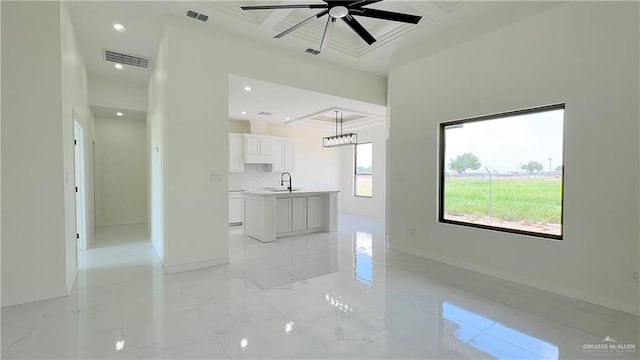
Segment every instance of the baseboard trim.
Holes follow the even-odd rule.
[[[203,261],[191,263],[166,266],[163,262],[163,266],[166,272],[170,274],[200,269],[227,264],[231,263],[228,257],[223,257],[225,258],[221,258]]]
[[[640,315],[639,309],[632,304],[622,303],[614,299],[602,297],[573,290],[568,290],[554,284],[508,273],[471,263],[461,260],[444,256],[433,254],[421,249],[412,248],[396,244],[390,243],[390,248],[395,250],[425,258],[479,273],[523,285],[564,296],[574,299],[621,311],[635,315]]]

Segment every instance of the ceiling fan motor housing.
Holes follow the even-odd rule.
[[[342,18],[346,16],[349,12],[346,6],[334,6],[330,8],[329,13],[330,16],[336,18]]]

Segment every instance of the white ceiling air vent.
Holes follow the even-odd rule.
[[[321,51],[310,48],[309,48],[305,50],[305,54],[306,53],[314,55],[317,55],[321,53]]]
[[[107,49],[103,49],[104,60],[122,64],[144,68],[148,68],[151,59],[147,57],[143,57],[138,55],[130,54],[125,53]]]
[[[257,114],[260,116],[270,116],[274,114],[270,112],[269,112],[262,111]]]
[[[196,12],[192,10],[188,10],[186,14],[187,16],[188,17],[199,20],[205,22],[207,21],[209,16],[201,13]]]

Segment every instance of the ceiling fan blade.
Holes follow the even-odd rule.
[[[329,6],[325,4],[301,4],[299,5],[269,5],[247,6],[241,6],[241,10],[258,10],[279,9],[291,9],[302,8],[307,9],[326,8]]]
[[[367,44],[372,45],[377,40],[350,14],[349,14],[342,18],[343,19]]]
[[[327,22],[319,50],[323,50],[327,47],[335,26],[336,18],[329,16]]]
[[[358,8],[354,9],[350,9],[350,13],[357,16],[362,16],[380,19],[401,22],[416,24],[421,20],[422,16],[413,15],[393,12],[375,9],[367,8]]]
[[[329,10],[327,9],[326,9],[308,18],[293,26],[274,36],[274,38],[280,38],[310,22],[327,14]]]
[[[361,7],[365,6],[382,1],[383,0],[358,0],[348,4],[348,7]]]

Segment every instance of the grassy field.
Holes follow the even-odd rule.
[[[561,179],[498,179],[492,181],[492,216],[510,221],[525,220],[550,224],[559,224],[561,216]],[[489,216],[489,179],[449,178],[445,180],[445,213],[455,215]]]
[[[373,195],[372,190],[373,190],[372,185],[372,175],[361,175],[357,177],[356,184],[356,194],[359,196],[371,196]]]

